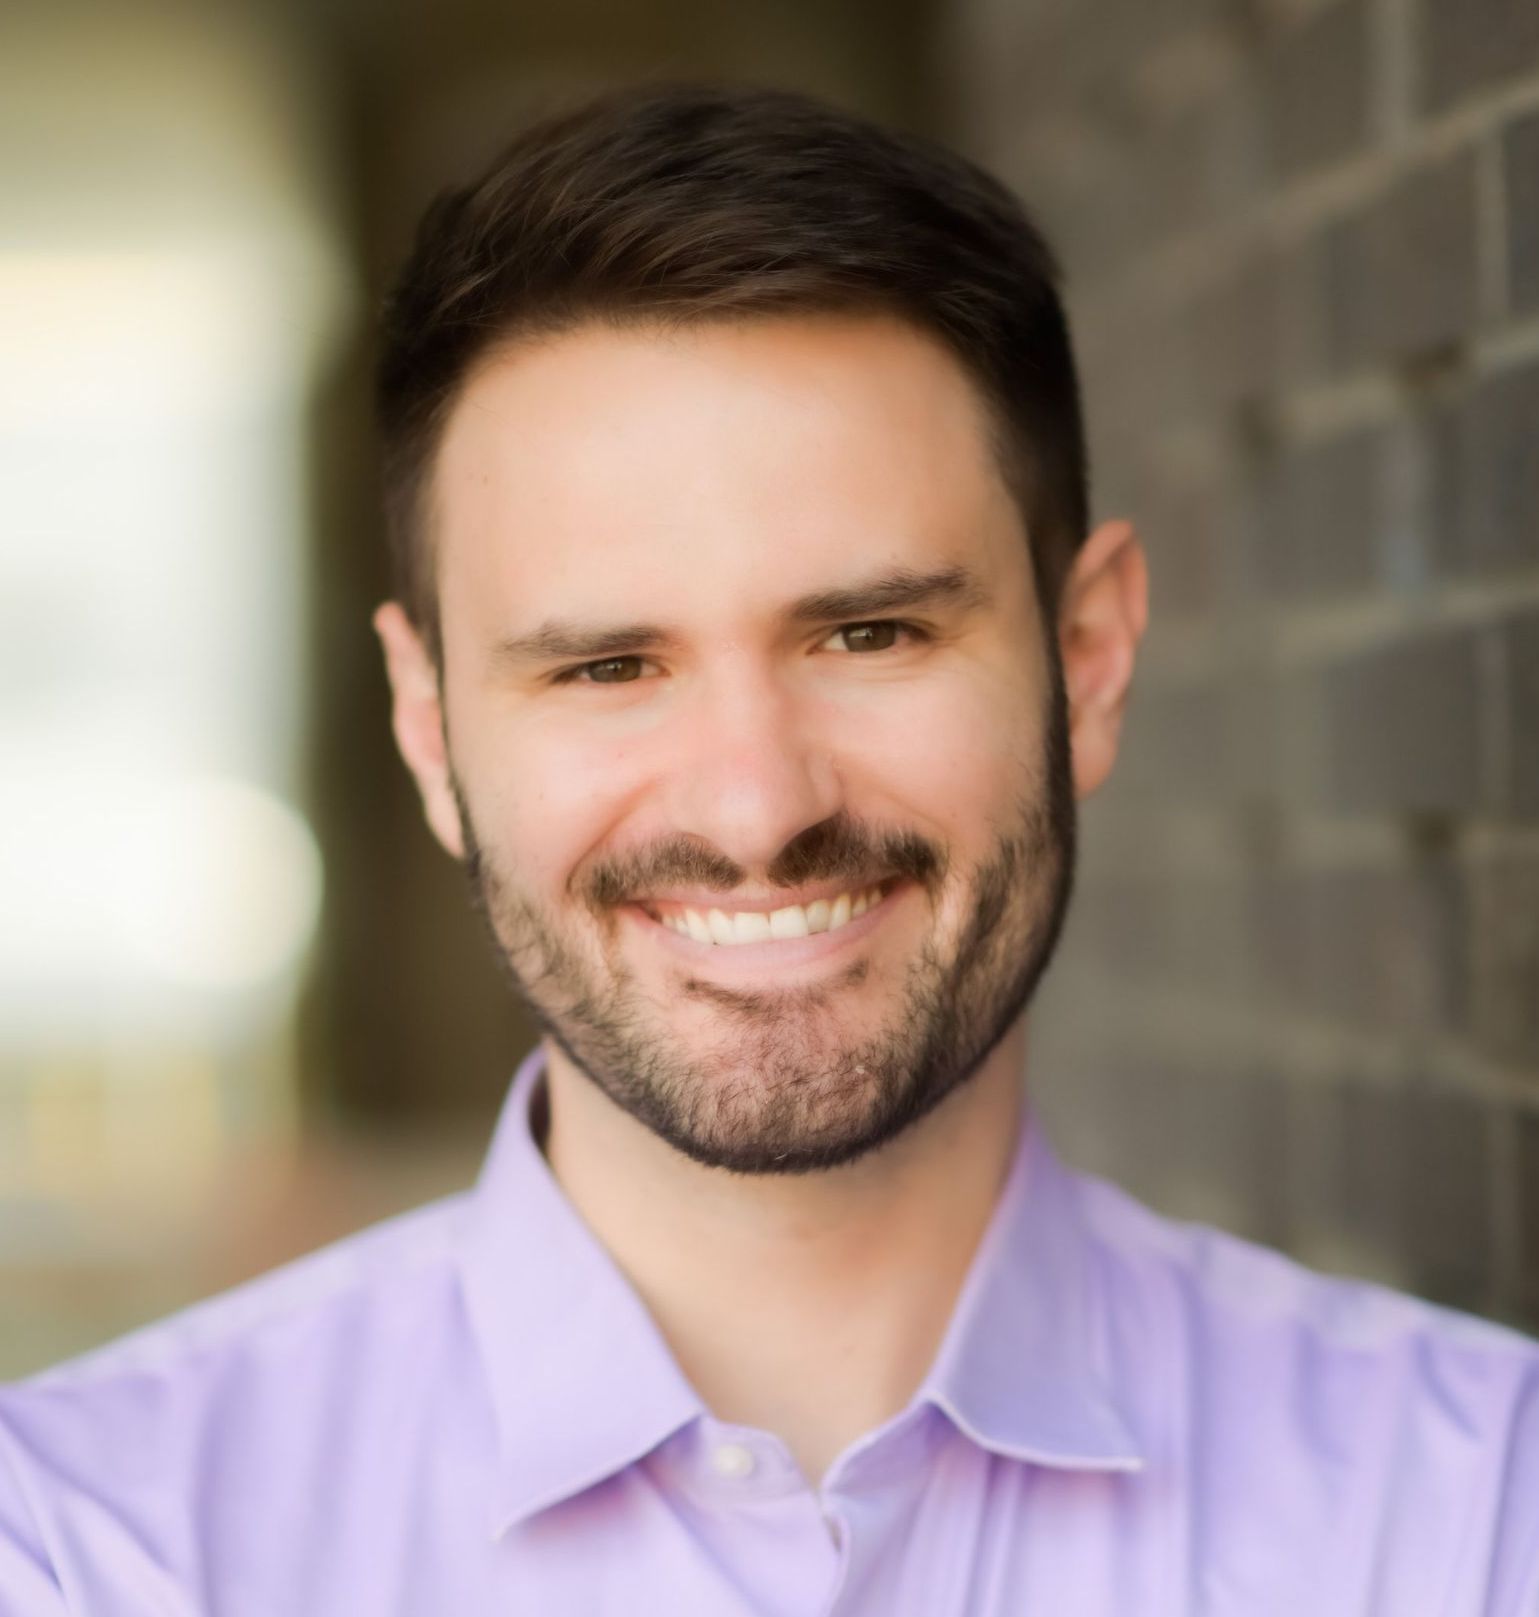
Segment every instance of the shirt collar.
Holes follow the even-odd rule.
[[[496,1533],[621,1471],[706,1412],[638,1296],[558,1187],[535,1141],[530,1108],[544,1073],[544,1050],[537,1047],[518,1068],[470,1204],[461,1260],[471,1326],[484,1363],[498,1427],[499,1463],[490,1530]],[[977,1444],[1011,1458],[1066,1468],[1134,1470],[1142,1458],[1105,1382],[1093,1285],[1094,1255],[1078,1201],[1077,1180],[1057,1160],[1033,1120],[1028,1120],[1002,1195],[972,1264],[938,1355],[914,1402],[931,1404]]]
[[[1106,1371],[1097,1256],[1080,1202],[1079,1179],[1059,1162],[1030,1112],[1005,1187],[969,1271],[942,1345],[917,1397],[935,1406],[980,1446],[1018,1460],[1071,1469],[1139,1470],[1144,1462],[1128,1422],[1115,1401]]]
[[[544,1072],[544,1050],[539,1047],[519,1066],[471,1201],[461,1262],[471,1326],[483,1360],[498,1426],[499,1464],[490,1525],[493,1534],[597,1483],[644,1456],[704,1411],[638,1296],[558,1187],[534,1139],[530,1107]]]

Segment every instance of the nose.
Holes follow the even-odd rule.
[[[803,699],[768,672],[740,669],[699,693],[699,699],[682,718],[684,735],[672,773],[669,808],[673,829],[698,836],[753,875],[761,874],[797,835],[834,814],[842,806],[843,794],[830,741]]]

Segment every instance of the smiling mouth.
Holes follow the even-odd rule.
[[[671,905],[665,910],[645,901],[637,904],[649,917],[698,943],[727,948],[779,940],[797,939],[842,929],[877,905],[899,883],[896,877],[861,888],[850,889],[830,899],[819,899],[804,905],[789,905],[772,911],[711,908]]]

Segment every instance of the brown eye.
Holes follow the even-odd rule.
[[[636,657],[618,657],[586,665],[585,671],[590,681],[596,683],[623,683],[630,682],[639,675],[641,659]]]
[[[851,651],[876,651],[890,649],[895,640],[897,625],[891,622],[875,622],[845,626],[839,631]]]

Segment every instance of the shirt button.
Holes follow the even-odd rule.
[[[711,1454],[711,1464],[714,1471],[723,1478],[740,1480],[751,1476],[756,1468],[755,1456],[747,1446],[737,1443],[724,1443],[717,1446]]]

